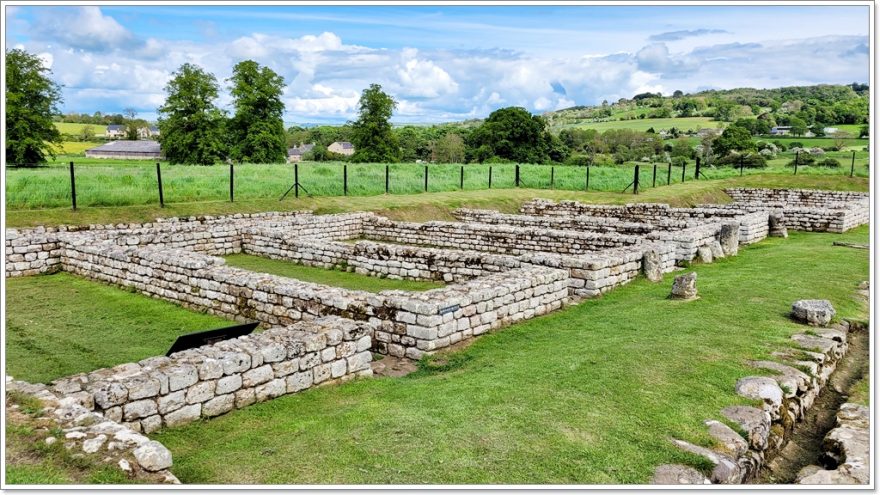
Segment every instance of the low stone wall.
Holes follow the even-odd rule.
[[[306,265],[332,269],[342,269],[366,275],[397,279],[460,282],[487,274],[510,270],[523,264],[511,256],[453,250],[383,244],[367,241],[359,241],[355,243],[331,242],[303,238],[286,234],[284,230],[254,229],[244,236],[242,248],[244,252],[271,258],[287,260]]]
[[[533,229],[501,225],[451,222],[431,222],[421,223],[397,222],[380,217],[365,222],[363,234],[367,239],[405,244],[421,245],[518,255],[529,252],[545,252],[561,254],[575,254],[638,244],[642,240],[635,236],[582,232],[572,232],[548,229],[536,236]]]
[[[20,231],[13,229],[7,229],[5,239],[5,277],[26,276],[56,272],[61,269],[61,259],[62,245],[58,238],[57,233],[39,229]]]
[[[831,209],[846,208],[851,204],[868,203],[870,194],[862,192],[797,189],[740,188],[729,188],[724,191],[737,203],[762,204],[774,203],[783,204],[789,207],[797,207]]]
[[[300,322],[288,327],[275,327],[262,332],[176,353],[168,357],[156,357],[64,378],[52,382],[49,390],[74,399],[85,408],[135,431],[149,433],[163,427],[174,427],[205,417],[216,416],[248,405],[310,388],[319,384],[372,375],[370,345],[373,331],[366,323],[326,316],[317,320]]]
[[[78,398],[51,391],[43,384],[31,384],[7,376],[5,386],[6,393],[13,391],[38,399],[42,407],[35,415],[35,419],[50,419],[60,431],[59,439],[52,430],[43,440],[47,445],[61,441],[65,449],[73,452],[72,456],[93,455],[97,462],[116,467],[141,483],[162,484],[180,484],[179,480],[169,470],[173,463],[172,454],[164,445],[94,411],[92,407],[85,407]],[[10,404],[7,397],[7,409]]]
[[[656,230],[676,231],[702,224],[730,221],[740,222],[740,244],[744,245],[757,242],[767,237],[769,230],[769,213],[764,209],[755,208],[747,210],[727,205],[701,205],[695,208],[674,208],[664,204],[629,204],[620,206],[587,204],[574,201],[562,201],[558,202],[542,199],[536,199],[523,204],[520,211],[525,214],[554,218],[558,217],[591,218],[595,221],[611,221],[645,223],[657,226]]]
[[[412,294],[401,291],[386,291],[392,307],[399,307],[394,319],[406,325],[395,325],[391,332],[379,328],[375,333],[377,352],[418,359],[425,353],[449,346],[459,341],[526,319],[545,314],[560,308],[568,299],[568,271],[529,266],[515,269],[505,273],[493,274],[450,287]]]
[[[430,301],[430,308],[447,308],[462,304],[461,291],[475,291],[482,295],[489,289],[496,291],[498,300],[476,305],[476,316],[488,318],[495,328],[515,319],[492,319],[501,310],[485,309],[510,306],[509,293],[521,291],[520,286],[527,286],[522,296],[544,311],[543,304],[555,309],[567,300],[568,272],[532,266],[518,268],[499,274],[492,274],[455,286],[418,293],[387,291],[377,294],[318,285],[278,276],[263,274],[226,266],[223,259],[189,251],[156,247],[119,246],[114,243],[97,244],[85,242],[66,247],[63,262],[65,270],[91,278],[126,287],[188,307],[239,320],[252,319],[271,325],[287,325],[300,320],[332,315],[369,322],[375,329],[412,338],[398,341],[409,357],[420,357],[425,351],[445,347],[442,337],[426,338],[446,322],[429,318],[428,334],[414,327],[406,312],[433,317],[436,313],[423,313],[424,301]],[[541,294],[540,303],[528,294]],[[422,340],[439,342],[419,344]],[[510,314],[519,314],[509,307]]]

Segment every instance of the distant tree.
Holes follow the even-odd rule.
[[[869,125],[863,125],[860,127],[859,134],[859,138],[865,137],[869,137],[870,133]]]
[[[852,138],[852,135],[846,132],[840,131],[833,135],[834,148],[840,151],[846,147],[848,140]]]
[[[126,119],[125,128],[125,139],[130,140],[137,140],[139,137],[138,133],[139,123],[136,118],[137,114],[136,109],[129,107],[122,110]]]
[[[6,52],[5,78],[6,82],[5,96],[6,100],[5,116],[6,132],[5,156],[7,164],[36,164],[45,163],[47,156],[55,157],[54,145],[61,145],[62,137],[53,121],[53,115],[59,114],[58,107],[62,100],[60,86],[51,79],[51,70],[45,67],[40,58],[20,49],[13,49]]]
[[[234,65],[232,77],[227,80],[231,82],[230,93],[233,98],[234,116],[228,121],[228,133],[230,156],[236,160],[257,163],[277,163],[285,160],[287,144],[283,121],[284,104],[281,98],[284,86],[284,79],[268,67],[261,67],[256,61],[246,60]]]
[[[683,96],[683,92],[680,90],[675,90],[673,93],[673,98],[679,98]]]
[[[682,137],[674,141],[671,147],[670,154],[673,157],[684,157],[685,159],[689,159],[693,157],[694,153],[693,147],[691,145],[689,139]]]
[[[520,107],[507,107],[493,111],[482,125],[471,134],[471,148],[488,148],[493,156],[521,163],[543,163],[547,158],[546,124],[540,116],[534,116],[525,109]]]
[[[389,121],[397,104],[394,98],[382,91],[381,84],[372,84],[363,91],[359,101],[359,118],[351,124],[352,132],[351,140],[355,147],[355,152],[352,156],[352,162],[398,162],[400,158],[399,144]]]
[[[751,133],[745,128],[737,126],[729,126],[714,143],[714,150],[720,156],[724,156],[733,151],[741,152],[756,150],[756,146],[752,139]]]
[[[736,113],[738,106],[735,102],[728,100],[716,100],[714,103],[715,112],[714,116],[716,121],[732,121]]]
[[[166,157],[171,163],[211,165],[225,158],[227,153],[224,141],[225,114],[214,105],[218,95],[218,85],[215,77],[198,66],[186,62],[175,73],[164,89],[167,94],[165,104],[158,109],[159,116],[158,125],[160,132],[159,139]]]
[[[460,163],[465,160],[466,152],[466,147],[463,139],[458,133],[448,133],[434,143],[432,153],[434,161],[442,163]]]
[[[81,142],[88,142],[94,139],[95,135],[95,129],[90,125],[86,125],[81,128],[79,135]]]
[[[791,127],[791,133],[796,136],[802,136],[806,133],[808,128],[806,122],[802,119],[798,117],[791,117],[789,120],[789,124]]]

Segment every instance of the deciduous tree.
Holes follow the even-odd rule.
[[[51,79],[51,70],[44,66],[40,58],[20,49],[6,51],[6,66],[5,70],[6,86],[5,94],[6,100],[5,116],[6,130],[5,156],[7,164],[36,164],[45,163],[47,156],[55,157],[55,149],[53,145],[61,146],[62,138],[52,119],[53,115],[58,114],[58,105],[62,100],[60,86]]]
[[[229,80],[232,84],[230,89],[236,113],[228,123],[230,154],[233,159],[257,163],[275,163],[286,160],[286,137],[282,118],[284,107],[281,97],[283,93],[284,79],[269,68],[260,66],[257,62],[246,60],[235,65],[232,76]]]
[[[212,165],[226,157],[226,148],[224,142],[225,115],[215,104],[218,94],[218,85],[215,77],[195,64],[185,63],[177,70],[165,88],[167,95],[165,104],[158,109],[159,116],[158,125],[160,132],[159,139],[166,157],[171,163]]]
[[[352,142],[355,147],[355,152],[352,157],[353,162],[398,162],[400,158],[400,151],[397,138],[392,131],[392,127],[389,121],[397,104],[394,98],[382,91],[381,84],[372,84],[363,91],[359,101],[359,118],[352,123]]]

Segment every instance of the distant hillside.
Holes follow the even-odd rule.
[[[868,123],[869,85],[854,83],[849,85],[831,85],[799,86],[768,89],[740,88],[728,90],[711,90],[688,94],[677,91],[672,95],[664,96],[658,93],[644,93],[610,103],[592,106],[578,106],[542,114],[553,130],[576,127],[590,127],[600,131],[620,127],[634,128],[653,127],[658,131],[665,126],[692,126],[717,127],[719,122],[732,122],[742,118],[760,118],[772,126],[802,126],[818,128],[839,125],[856,126]],[[653,119],[663,119],[661,126],[630,123],[626,121],[649,121]]]

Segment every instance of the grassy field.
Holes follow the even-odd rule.
[[[661,130],[667,130],[674,127],[682,131],[691,129],[696,130],[703,128],[716,128],[721,126],[721,122],[714,121],[709,117],[677,117],[673,118],[639,119],[601,122],[582,122],[567,126],[586,129],[593,129],[602,132],[612,129],[630,129],[643,132],[651,128],[658,132]]]
[[[156,163],[147,161],[113,162],[84,159],[75,160],[77,203],[80,207],[142,205],[158,203],[159,197]],[[71,205],[71,190],[68,165],[61,160],[48,166],[37,168],[11,168],[6,170],[6,207],[11,210],[60,207]],[[348,193],[351,197],[385,194],[385,164],[345,164],[331,163],[304,163],[299,166],[300,196],[340,196],[344,194],[344,176],[347,169]],[[161,170],[165,203],[229,200],[230,172],[227,166],[199,167],[165,164]],[[240,201],[281,198],[293,183],[294,167],[290,164],[243,164],[235,167],[234,177],[235,200]],[[570,166],[520,165],[520,187],[536,189],[584,190],[587,186],[587,168]],[[489,188],[489,165],[469,164],[464,166],[433,164],[428,166],[428,192],[461,191],[461,174],[464,170],[463,190],[484,190]],[[634,164],[590,167],[589,191],[620,192],[634,180]],[[413,194],[425,191],[425,164],[406,163],[389,165],[389,194]],[[644,162],[640,165],[640,189],[667,185],[668,165],[658,163],[656,182],[654,176],[654,164]],[[824,156],[838,158],[844,165],[838,168],[801,167],[798,174],[849,175],[851,152],[829,152]],[[515,164],[492,165],[492,189],[509,189],[515,186]],[[766,169],[746,170],[747,174],[778,174],[793,173],[792,168],[783,166],[795,156],[787,152],[771,162]],[[704,179],[721,179],[740,175],[735,168],[702,167]],[[868,177],[868,153],[859,151],[857,155],[855,173],[861,177]],[[669,175],[670,183],[681,182],[681,168],[674,167]],[[685,180],[693,180],[694,166],[693,161],[685,169]]]
[[[868,242],[868,226],[844,234],[791,233],[789,240],[774,238],[740,251],[740,256],[693,268],[698,274],[701,299],[686,303],[667,299],[672,274],[656,285],[641,279],[603,296],[477,339],[469,348],[424,361],[419,372],[405,377],[363,380],[288,396],[156,435],[175,455],[175,474],[187,483],[522,483],[645,483],[658,463],[683,462],[707,470],[707,464],[674,448],[667,439],[671,436],[703,445],[712,444],[702,420],[721,417],[720,408],[745,401],[733,393],[736,379],[757,372],[745,366],[746,360],[768,358],[771,351],[792,344],[788,336],[806,329],[786,317],[792,301],[803,298],[830,298],[840,317],[866,318],[866,308],[855,296],[856,284],[868,276],[868,252],[831,246],[833,241]]]
[[[683,206],[701,203],[730,201],[722,189],[730,187],[810,188],[868,191],[868,180],[863,177],[850,178],[844,175],[811,175],[802,171],[796,176],[788,169],[783,173],[745,175],[716,180],[690,180],[670,186],[644,189],[637,195],[617,192],[588,192],[521,188],[517,189],[472,190],[449,192],[351,197],[289,197],[282,201],[275,199],[223,201],[211,201],[167,204],[163,209],[156,203],[133,206],[101,207],[83,208],[73,212],[69,206],[59,208],[6,210],[7,227],[68,224],[72,225],[151,221],[160,217],[227,214],[272,211],[313,210],[317,213],[335,213],[349,211],[373,211],[399,220],[422,221],[434,219],[452,219],[450,212],[453,208],[463,207],[495,209],[506,212],[515,212],[522,203],[537,197],[558,200],[568,199],[595,203],[662,202]]]
[[[363,275],[355,273],[307,266],[285,261],[244,254],[225,256],[228,265],[262,273],[267,273],[325,285],[372,292],[379,292],[385,290],[423,291],[443,287],[442,283],[435,282],[404,280],[396,280]]]
[[[213,316],[194,312],[166,302],[67,274],[61,274],[6,279],[6,321],[5,339],[7,364],[6,373],[18,379],[34,382],[47,382],[55,378],[138,360],[155,355],[164,355],[178,335],[229,325],[229,321]]]
[[[54,122],[55,126],[61,133],[66,134],[79,135],[86,126],[90,126],[94,131],[95,135],[100,136],[105,135],[107,125],[89,124],[76,123],[58,122]]]

